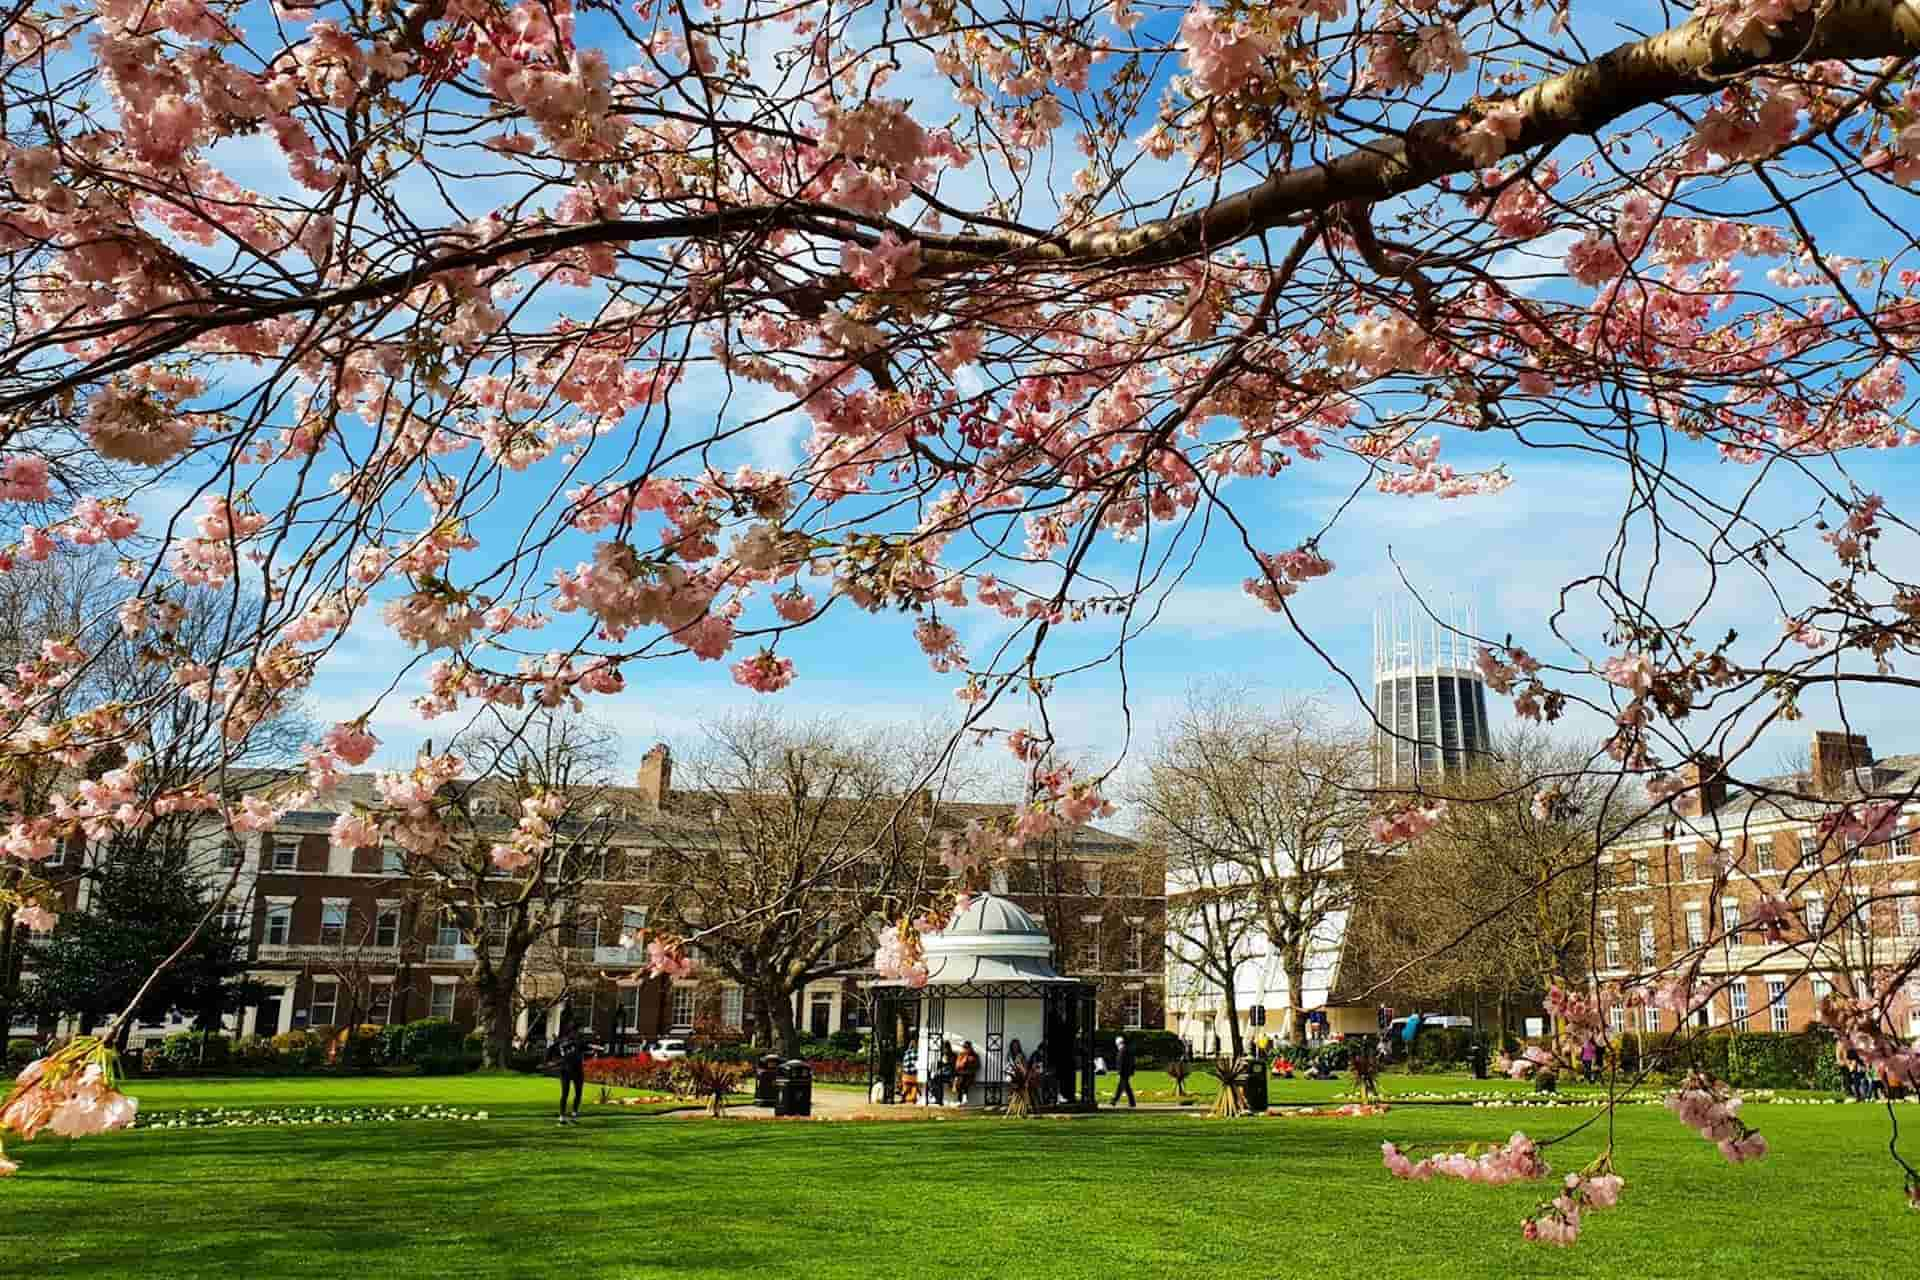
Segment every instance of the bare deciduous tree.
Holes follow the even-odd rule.
[[[673,933],[693,938],[709,966],[738,983],[785,1053],[796,1053],[801,1034],[793,1003],[810,982],[863,968],[872,961],[874,924],[918,909],[944,879],[933,850],[941,820],[936,796],[921,785],[933,772],[944,744],[935,734],[860,729],[827,720],[795,724],[765,713],[713,721],[702,745],[676,764],[676,802],[683,819],[652,857],[661,886],[651,919]]]

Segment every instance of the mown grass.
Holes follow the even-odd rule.
[[[1382,1118],[1213,1121],[1169,1111],[1013,1122],[989,1117],[911,1124],[713,1122],[641,1115],[589,1101],[586,1124],[558,1129],[548,1117],[557,1086],[543,1077],[474,1076],[141,1084],[143,1111],[224,1105],[452,1103],[489,1110],[488,1122],[407,1122],[334,1128],[165,1130],[8,1147],[26,1166],[1,1189],[0,1248],[12,1274],[113,1276],[304,1275],[691,1277],[1153,1277],[1814,1276],[1908,1276],[1918,1227],[1884,1152],[1888,1115],[1875,1107],[1750,1106],[1775,1149],[1770,1159],[1734,1168],[1659,1107],[1622,1108],[1615,1124],[1627,1191],[1619,1209],[1596,1217],[1571,1253],[1525,1244],[1517,1227],[1543,1188],[1396,1183],[1379,1166],[1383,1138],[1414,1146],[1503,1138],[1518,1126],[1544,1139],[1586,1125],[1549,1152],[1557,1171],[1578,1168],[1602,1149],[1607,1133],[1592,1111],[1508,1112],[1403,1105]]]

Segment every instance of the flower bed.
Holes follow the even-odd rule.
[[[486,1121],[490,1112],[438,1104],[392,1107],[357,1107],[297,1106],[248,1108],[198,1108],[138,1116],[135,1127],[141,1129],[281,1126],[286,1127],[382,1123],[422,1120]]]
[[[1350,1103],[1339,1107],[1329,1108],[1269,1108],[1266,1114],[1271,1117],[1296,1118],[1359,1118],[1383,1115],[1390,1111],[1390,1105],[1385,1103]]]

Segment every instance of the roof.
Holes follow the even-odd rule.
[[[1078,980],[1058,974],[1051,965],[1052,939],[1033,916],[1011,900],[991,893],[977,896],[943,930],[923,936],[922,945],[928,971],[925,987],[939,989],[959,987],[978,988],[999,984],[1036,984],[1078,987]],[[872,984],[878,986],[901,986],[904,982],[892,981]]]
[[[1901,798],[1920,793],[1920,753],[1885,757],[1871,765],[1848,770],[1846,784],[1833,795],[1815,797],[1809,773],[1787,774],[1755,779],[1734,790],[1731,786],[1725,801],[1712,812],[1696,816],[1681,815],[1663,806],[1623,831],[1617,842],[1670,839],[1669,833],[1712,841],[1753,826],[1813,821],[1832,813],[1835,804],[1875,797],[1879,799]]]
[[[661,811],[653,812],[651,795],[637,786],[581,787],[618,813],[613,825],[620,833],[642,839],[649,833],[673,831],[689,837],[710,827],[709,814],[718,800],[738,794],[686,789],[671,790]],[[339,782],[322,807],[294,811],[282,818],[281,829],[290,833],[327,830],[337,816],[357,805],[373,809],[382,802],[375,784],[376,772],[341,773]],[[1002,803],[948,802],[940,804],[935,813],[941,828],[957,828],[971,821],[1003,818],[1015,812],[1016,805]],[[1135,847],[1132,839],[1088,824],[1078,824],[1069,834],[1074,848],[1088,852],[1118,853]],[[304,785],[305,771],[254,769],[230,772],[227,786],[233,791],[258,791],[277,783]],[[477,796],[511,794],[514,784],[506,779],[481,779],[468,782]],[[502,830],[512,826],[518,814],[504,809],[494,820]]]
[[[1031,914],[1011,900],[991,893],[978,895],[940,932],[940,936],[949,940],[968,938],[990,938],[997,935],[1048,938],[1045,929]]]

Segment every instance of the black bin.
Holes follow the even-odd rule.
[[[1263,1057],[1256,1055],[1251,1061],[1244,1090],[1246,1104],[1250,1113],[1264,1113],[1269,1105],[1269,1062]]]
[[[778,1099],[778,1082],[780,1061],[777,1055],[769,1054],[762,1057],[755,1073],[756,1085],[754,1104],[759,1106],[776,1107]]]
[[[782,1064],[778,1077],[778,1094],[775,1106],[775,1116],[811,1116],[812,1070],[806,1061],[795,1059]]]

